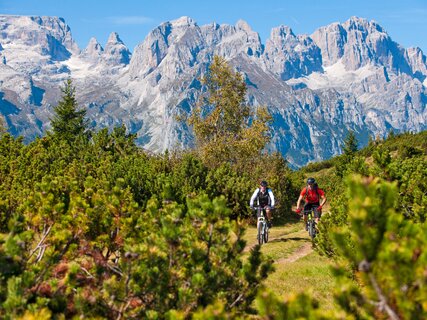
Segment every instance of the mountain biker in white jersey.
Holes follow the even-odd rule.
[[[270,228],[272,227],[271,221],[272,217],[271,216],[271,212],[274,207],[275,203],[275,199],[272,191],[268,186],[267,182],[263,180],[260,184],[260,187],[255,190],[250,200],[250,208],[253,209],[254,205],[254,201],[259,206],[265,210],[267,217],[267,223]]]

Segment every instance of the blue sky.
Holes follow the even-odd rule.
[[[148,32],[163,22],[173,20],[183,16],[190,16],[200,25],[216,22],[234,25],[240,19],[246,20],[252,28],[260,34],[263,44],[269,36],[272,28],[281,25],[291,26],[295,34],[310,34],[319,27],[335,22],[344,22],[352,16],[357,16],[377,21],[386,30],[393,40],[405,47],[418,46],[427,54],[427,0],[361,0],[357,1],[341,0],[295,0],[291,1],[267,0],[260,1],[244,0],[199,0],[195,1],[163,0],[60,0],[0,0],[0,14],[18,15],[55,16],[63,17],[71,29],[74,38],[82,50],[93,35],[104,46],[110,33],[116,31],[132,52],[137,44],[143,41]]]

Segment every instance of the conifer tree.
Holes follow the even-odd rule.
[[[355,157],[355,155],[358,150],[358,142],[356,137],[354,131],[350,130],[345,139],[342,145],[343,154],[342,154],[337,162],[336,167],[336,172],[339,177],[343,177],[347,172],[352,172],[353,167],[357,167],[360,165]]]
[[[343,149],[344,154],[348,156],[353,156],[358,150],[358,141],[355,135],[355,132],[351,130],[350,130],[344,141],[344,143],[342,147]]]
[[[72,84],[72,80],[68,79],[65,83],[65,87],[61,89],[63,93],[62,99],[54,109],[55,114],[51,122],[53,133],[59,137],[69,142],[75,141],[76,137],[84,135],[87,130],[87,120],[85,119],[86,111],[85,109],[78,110],[77,101],[75,97],[75,88]]]

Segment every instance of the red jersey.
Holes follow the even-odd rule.
[[[320,202],[320,198],[325,196],[325,194],[323,190],[319,188],[317,188],[317,192],[315,189],[308,190],[308,193],[307,191],[307,187],[306,187],[304,188],[303,188],[300,194],[303,197],[305,197],[305,201],[308,203],[316,203]]]

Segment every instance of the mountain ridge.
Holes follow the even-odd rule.
[[[427,68],[425,55],[419,47],[405,49],[395,42],[377,22],[353,16],[344,23],[334,23],[317,29],[310,35],[295,35],[291,28],[283,25],[272,29],[270,37],[263,45],[258,34],[242,19],[234,25],[212,23],[200,26],[190,16],[163,23],[151,31],[132,53],[120,39],[117,33],[112,32],[104,48],[93,37],[85,49],[80,50],[71,37],[71,30],[61,18],[46,17],[0,16],[0,93],[0,109],[11,132],[16,135],[23,135],[28,142],[48,130],[53,107],[61,97],[59,88],[68,77],[72,78],[77,89],[77,98],[81,106],[87,108],[92,127],[110,127],[124,123],[130,132],[137,133],[137,144],[156,152],[174,148],[184,148],[192,145],[191,133],[185,124],[176,121],[176,114],[189,113],[203,90],[199,80],[206,72],[214,55],[221,55],[245,77],[248,87],[248,101],[253,107],[266,104],[273,116],[272,141],[267,149],[280,151],[293,167],[328,158],[339,153],[342,142],[349,130],[355,131],[360,142],[365,144],[370,136],[384,136],[390,131],[419,131],[427,129],[426,86]],[[30,36],[21,38],[24,31]]]

